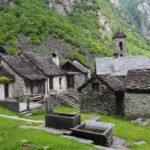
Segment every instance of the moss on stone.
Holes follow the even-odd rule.
[[[4,76],[0,76],[0,84],[3,84],[8,83],[12,81],[12,79]]]

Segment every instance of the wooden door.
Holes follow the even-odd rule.
[[[5,98],[8,98],[9,96],[9,86],[7,82],[4,86],[5,96]]]
[[[72,75],[68,76],[67,77],[67,88],[68,88],[71,89],[69,88],[74,89],[74,76]]]

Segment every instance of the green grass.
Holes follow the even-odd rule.
[[[92,146],[94,145],[81,144],[83,143],[76,142],[72,140],[66,139],[58,135],[55,135],[44,131],[32,129],[25,129],[17,128],[21,125],[25,124],[25,123],[20,121],[16,121],[9,119],[1,118],[0,116],[0,149],[3,150],[19,150],[20,146],[21,145],[23,140],[26,140],[27,142],[27,143],[35,145],[36,147],[37,148],[33,150],[43,150],[41,149],[45,146],[49,146],[49,150],[86,150],[94,150],[96,149]]]
[[[82,113],[81,115],[82,121],[88,120],[89,119],[94,116],[98,116],[102,117],[102,121],[115,124],[115,130],[114,135],[118,137],[120,137],[127,140],[127,146],[133,150],[149,150],[150,146],[150,127],[147,127],[133,124],[130,119],[128,119],[117,116],[102,115],[97,113]],[[55,112],[70,113],[77,113],[78,111],[79,110],[75,109],[64,107],[59,107],[54,110]],[[34,111],[34,114],[24,118],[37,119],[43,120],[44,118],[45,113],[42,111],[36,111],[36,114]],[[9,110],[4,108],[0,108],[0,113],[11,115],[18,115],[18,114]],[[132,143],[136,141],[140,141],[143,140],[147,142],[147,144],[139,146],[140,145],[135,145]],[[25,131],[29,134],[29,138],[32,132],[36,132],[38,135],[42,134],[46,135],[45,134],[44,132],[31,130],[29,131]],[[6,127],[2,117],[0,124],[0,131],[2,127],[3,128],[7,127],[8,129],[9,123]],[[19,138],[19,142],[21,141],[21,137],[23,140],[25,135],[26,138],[27,134],[19,135],[19,137],[15,135],[11,135],[16,137]],[[20,125],[20,122],[16,121],[13,122],[15,122]],[[16,132],[18,132],[18,129],[16,129]],[[9,120],[7,121],[13,121],[11,120],[7,119]],[[33,140],[38,140],[38,138]],[[28,138],[32,141],[32,139]],[[39,141],[42,142],[43,144],[43,141]],[[69,144],[68,148],[70,146]],[[3,131],[2,133],[4,133]],[[22,122],[21,123],[22,125]],[[40,143],[39,144],[40,146]]]

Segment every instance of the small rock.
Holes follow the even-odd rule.
[[[48,150],[51,149],[47,146],[44,146],[43,149],[44,150]]]
[[[141,145],[148,144],[144,141],[137,141],[133,143],[136,145]]]

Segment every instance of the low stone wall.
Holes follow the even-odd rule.
[[[96,112],[108,114],[116,114],[116,99],[115,92],[109,89],[105,84],[101,83],[100,84],[100,90],[98,91],[97,92],[92,90],[91,85],[91,84],[88,85],[82,90],[80,98],[80,108],[81,112]]]
[[[0,101],[0,105],[1,107],[5,107],[14,111],[15,111],[19,112],[20,110],[20,104],[17,102],[4,101]]]
[[[125,95],[125,99],[124,103],[125,107],[125,115],[128,117],[137,118],[141,117],[150,116],[150,94],[142,93],[126,93]]]

